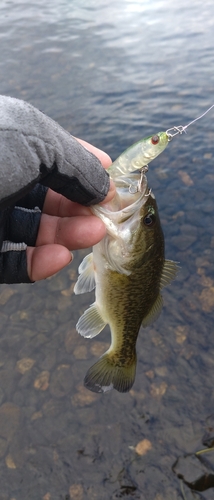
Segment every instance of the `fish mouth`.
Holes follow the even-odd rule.
[[[148,186],[147,178],[145,174],[147,172],[148,168],[132,173],[127,176],[122,176],[113,179],[116,187],[116,194],[113,200],[105,204],[100,205],[96,205],[91,208],[92,212],[100,218],[107,217],[113,221],[120,223],[132,216],[136,212],[144,205],[150,192]]]

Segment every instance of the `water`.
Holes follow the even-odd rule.
[[[93,300],[92,294],[81,297],[72,296],[72,287],[77,275],[77,267],[85,252],[76,252],[74,263],[55,277],[33,285],[0,286],[1,335],[0,340],[0,500],[77,500],[92,499],[105,500],[118,498],[152,500],[209,499],[213,498],[213,488],[196,493],[181,482],[171,468],[177,459],[206,447],[202,443],[205,433],[213,434],[213,409],[214,339],[213,334],[214,278],[213,265],[214,231],[213,219],[214,201],[213,143],[214,129],[212,112],[188,129],[188,134],[174,139],[162,155],[151,164],[148,177],[157,200],[166,242],[166,257],[178,261],[181,268],[177,279],[164,290],[164,309],[158,321],[141,332],[137,347],[138,363],[136,380],[132,391],[124,396],[114,391],[104,396],[93,394],[83,388],[82,382],[87,369],[109,345],[109,331],[90,341],[79,337],[74,329],[78,317]],[[3,1],[0,7],[0,92],[27,100],[56,120],[69,131],[103,149],[115,159],[125,148],[141,138],[176,125],[185,125],[213,104],[214,66],[213,50],[214,6],[212,0],[190,2],[110,0],[90,1],[49,0],[45,2]],[[135,447],[141,441],[149,446],[143,455],[136,454]]]

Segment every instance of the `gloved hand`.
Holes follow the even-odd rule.
[[[0,95],[0,249],[0,283],[10,283],[29,282],[49,276],[63,267],[72,259],[69,250],[91,246],[101,239],[104,234],[105,230],[100,220],[90,214],[89,209],[82,207],[98,203],[104,200],[109,190],[109,178],[98,158],[91,153],[88,149],[94,152],[101,160],[105,167],[112,163],[106,154],[86,143],[87,150],[73,137],[55,122],[28,103],[12,98]],[[108,193],[108,199],[112,199],[114,190]],[[41,210],[47,214],[41,216]],[[48,190],[48,187],[55,191]]]

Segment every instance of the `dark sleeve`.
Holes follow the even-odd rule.
[[[35,246],[41,218],[41,214],[47,190],[48,189],[38,184],[33,190],[20,200],[15,207],[10,207],[0,210],[0,283],[31,283],[27,271],[27,259],[26,252],[27,246]]]

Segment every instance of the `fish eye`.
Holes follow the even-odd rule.
[[[160,140],[158,135],[154,135],[153,137],[152,135],[151,141],[153,145],[155,145],[159,143],[159,139]]]
[[[156,220],[156,218],[154,214],[150,213],[149,213],[144,217],[143,221],[144,225],[149,226],[149,227],[153,226]]]

